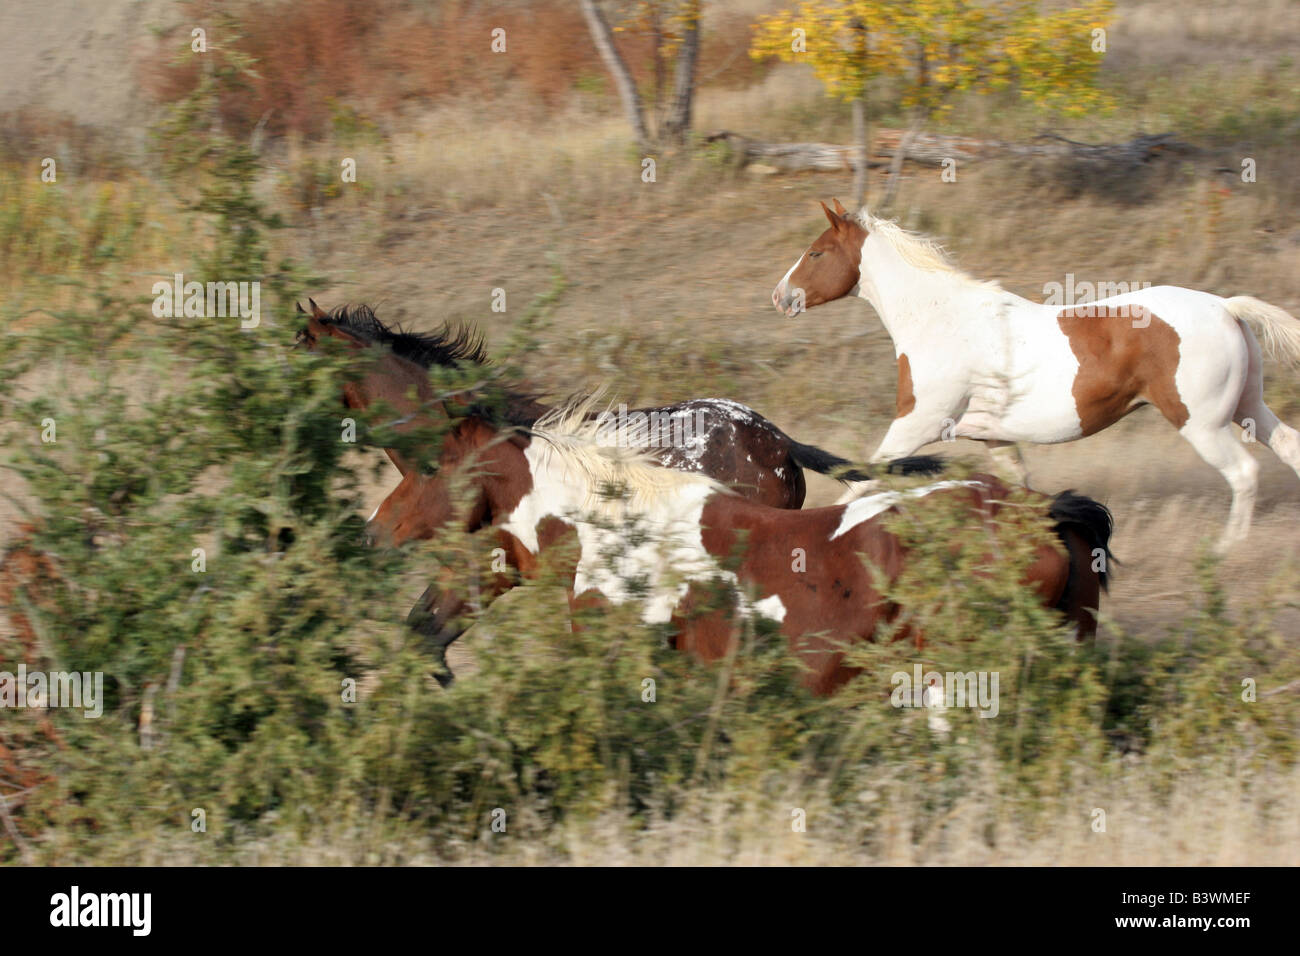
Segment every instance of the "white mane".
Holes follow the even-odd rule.
[[[732,493],[725,485],[707,476],[665,467],[643,449],[601,442],[602,424],[597,412],[602,397],[598,392],[565,403],[544,415],[531,429],[537,461],[563,478],[566,483],[579,486],[585,491],[587,509],[594,513],[609,515],[631,509],[635,511],[648,510],[677,496],[687,489],[706,489],[711,493]]]
[[[886,240],[904,261],[918,269],[950,275],[976,284],[1000,288],[997,282],[977,279],[953,264],[947,251],[938,240],[904,229],[894,220],[887,220],[874,216],[865,207],[856,215],[856,220],[870,234],[875,234]]]

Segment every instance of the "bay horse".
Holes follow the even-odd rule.
[[[732,486],[742,495],[776,507],[800,509],[806,496],[805,468],[844,481],[868,481],[871,476],[851,463],[816,446],[800,443],[748,406],[726,399],[708,398],[628,411],[623,417],[631,423],[622,437],[631,444],[641,445],[664,466],[701,473]],[[309,298],[310,312],[297,305],[298,312],[307,316],[307,325],[297,333],[298,344],[314,350],[322,337],[336,338],[356,350],[373,349],[375,361],[362,379],[344,384],[343,399],[345,407],[363,410],[382,400],[401,415],[397,431],[412,431],[450,410],[457,418],[477,411],[435,394],[427,372],[433,365],[448,367],[461,363],[490,368],[482,338],[468,328],[446,326],[432,333],[413,333],[384,325],[367,306],[341,307],[327,313]],[[504,425],[527,428],[551,409],[532,395],[516,388],[506,388]],[[920,456],[890,466],[891,472],[937,471],[941,466],[936,458]],[[412,470],[412,463],[399,450],[384,449],[403,477]]]
[[[836,199],[834,210],[820,204],[830,224],[777,284],[770,299],[787,317],[849,294],[873,305],[895,346],[898,373],[896,416],[871,461],[905,456],[946,434],[987,442],[997,458],[1024,476],[1023,463],[1005,459],[1011,442],[1060,443],[1094,435],[1143,405],[1153,405],[1227,481],[1234,496],[1220,551],[1247,536],[1256,499],[1258,464],[1230,426],[1248,428],[1300,476],[1300,433],[1280,421],[1262,398],[1262,349],[1249,324],[1257,327],[1271,353],[1300,359],[1300,321],[1280,308],[1249,296],[1225,298],[1201,291],[1165,286],[1143,289],[1076,306],[1037,304],[954,268],[939,245],[865,211],[852,217]]]
[[[844,661],[844,644],[873,639],[877,626],[896,620],[901,610],[883,599],[871,569],[895,581],[909,559],[904,546],[885,526],[888,515],[914,501],[954,496],[972,522],[991,523],[1006,504],[1011,488],[989,475],[867,496],[847,504],[801,511],[777,508],[743,497],[707,475],[664,468],[641,450],[603,444],[586,402],[554,409],[529,429],[503,436],[478,421],[453,430],[445,446],[474,492],[471,508],[493,515],[490,529],[511,567],[528,577],[536,571],[542,554],[563,541],[577,540],[577,562],[568,570],[570,603],[574,610],[593,601],[640,602],[645,623],[670,625],[675,647],[711,661],[726,655],[739,619],[758,614],[777,622],[806,668],[805,685],[816,695],[830,694],[858,672]],[[1062,547],[1042,544],[1024,578],[1046,607],[1060,609],[1081,639],[1094,636],[1100,595],[1107,582],[1105,567],[1112,519],[1103,505],[1069,491],[1054,498],[1027,491],[1054,523]],[[450,508],[450,474],[414,487],[419,494],[390,496],[370,523],[377,534],[399,537],[411,510]],[[702,592],[720,580],[740,593],[733,606],[700,612]],[[430,635],[448,627],[460,634],[453,619],[461,608],[441,600],[428,623]],[[508,575],[498,573],[487,600],[514,584]],[[803,549],[804,567],[790,560],[795,549]],[[628,537],[628,521],[635,523],[636,537]],[[925,636],[912,632],[919,647]]]

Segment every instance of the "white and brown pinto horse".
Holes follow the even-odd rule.
[[[1300,474],[1300,434],[1277,418],[1263,401],[1261,347],[1248,322],[1258,329],[1271,352],[1300,359],[1300,321],[1280,308],[1246,295],[1226,299],[1201,291],[1166,286],[1142,289],[1073,308],[1035,303],[953,268],[937,244],[865,212],[851,217],[836,200],[834,211],[821,204],[831,225],[798,260],[772,291],[773,304],[787,316],[848,295],[862,297],[874,307],[895,345],[898,375],[896,417],[871,460],[904,457],[945,434],[985,441],[1003,462],[1008,442],[1059,443],[1095,434],[1146,403],[1154,406],[1228,482],[1234,495],[1221,549],[1247,536],[1255,503],[1258,465],[1231,425],[1253,426],[1255,436]]]
[[[807,668],[805,683],[815,694],[829,694],[858,672],[845,662],[845,644],[873,639],[877,626],[895,620],[901,609],[881,596],[872,569],[895,581],[909,559],[905,547],[885,528],[886,514],[910,503],[955,495],[974,523],[993,522],[1011,490],[995,477],[981,476],[859,498],[849,504],[801,511],[772,507],[740,496],[706,475],[664,468],[641,451],[604,443],[587,406],[577,405],[552,411],[527,432],[499,433],[480,422],[466,422],[445,438],[443,469],[416,482],[410,474],[369,523],[376,539],[399,544],[422,512],[445,524],[455,506],[492,515],[491,526],[478,533],[495,535],[511,566],[529,577],[544,552],[565,540],[577,539],[577,560],[571,568],[570,604],[639,602],[644,622],[670,625],[676,647],[712,661],[728,653],[739,619],[758,614],[776,621]],[[1023,579],[1042,599],[1075,623],[1080,638],[1094,634],[1100,594],[1106,582],[1104,567],[1112,521],[1104,506],[1068,491],[1054,499],[1030,492],[1054,523],[1063,548],[1044,542]],[[454,620],[465,604],[450,593],[431,603],[427,632],[437,647],[449,643],[438,632],[458,635],[465,628]],[[511,575],[499,574],[486,591],[486,601],[515,584]],[[729,603],[714,600],[719,584],[737,597]],[[453,496],[452,483],[468,482],[471,494]],[[897,636],[922,641],[924,635],[901,627]],[[802,548],[804,564],[791,559]]]

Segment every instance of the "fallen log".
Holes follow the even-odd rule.
[[[1126,143],[1110,144],[1089,144],[1076,142],[1054,134],[1042,134],[1030,143],[1015,143],[930,133],[916,133],[903,149],[903,161],[929,166],[942,166],[948,159],[964,163],[1000,156],[1053,157],[1068,158],[1098,165],[1117,166],[1141,165],[1166,155],[1191,153],[1194,148],[1175,139],[1172,133],[1138,136]],[[852,170],[861,152],[860,147],[817,142],[789,143],[762,142],[731,131],[721,130],[704,137],[706,142],[727,142],[736,152],[739,166],[758,164],[785,172],[837,172]],[[901,129],[879,129],[873,139],[867,165],[876,168],[888,165],[895,156],[908,132]]]

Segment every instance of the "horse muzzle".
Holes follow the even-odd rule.
[[[784,281],[774,289],[771,297],[774,307],[785,316],[792,317],[804,310],[801,299],[788,289]]]

